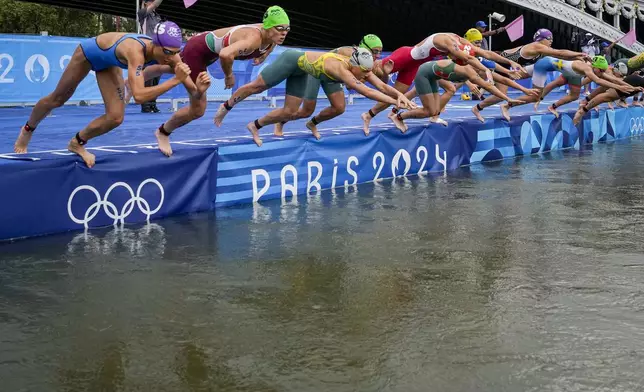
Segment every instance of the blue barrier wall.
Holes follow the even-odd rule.
[[[573,126],[571,113],[563,113],[558,120],[552,114],[515,116],[510,123],[504,120],[487,121],[484,125],[474,119],[450,122],[449,127],[413,125],[409,120],[410,130],[404,135],[397,131],[375,132],[368,137],[358,132],[330,137],[317,141],[307,138],[295,138],[283,141],[265,142],[261,149],[253,145],[221,146],[219,151],[218,180],[216,205],[221,206],[308,194],[331,188],[432,171],[448,171],[469,164],[569,148],[579,148],[585,144],[609,141],[641,134],[644,130],[644,108],[630,108],[591,114],[577,127]]]
[[[183,149],[170,160],[154,151],[143,151],[137,154],[112,154],[104,157],[99,165],[89,169],[75,157],[44,159],[36,161],[8,161],[0,165],[0,189],[11,191],[0,193],[0,239],[27,237],[85,228],[140,222],[161,217],[211,209],[215,200],[216,182],[217,148]]]
[[[147,146],[139,147],[136,155],[113,148],[102,154],[100,164],[89,170],[77,157],[45,156],[35,161],[7,160],[0,165],[0,188],[10,192],[0,192],[0,240],[127,223],[135,223],[177,214],[207,210],[223,206],[316,193],[324,189],[347,186],[388,178],[432,172],[443,172],[474,163],[569,148],[581,148],[586,144],[611,141],[644,133],[644,108],[629,108],[590,114],[578,127],[573,126],[570,113],[563,113],[558,120],[549,114],[516,116],[510,123],[499,120],[480,123],[474,120],[454,121],[446,128],[434,125],[430,127],[410,122],[410,130],[404,135],[393,129],[374,129],[368,138],[357,130],[348,130],[317,141],[309,137],[291,137],[281,140],[266,140],[262,148],[249,144],[226,144],[215,147],[179,148],[170,160]]]

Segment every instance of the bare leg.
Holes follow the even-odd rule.
[[[541,94],[540,97],[534,105],[535,111],[538,110],[538,107],[541,101],[542,100],[555,88],[560,87],[566,84],[566,80],[560,77],[558,78],[547,85],[546,85]],[[554,115],[558,118],[558,113]],[[559,106],[561,105],[557,105],[555,106]]]
[[[580,94],[580,86],[569,85],[570,93],[564,97],[563,97],[553,104],[547,108],[557,119],[559,117],[559,113],[556,109],[559,107],[571,102],[575,101],[579,98]]]
[[[511,117],[509,113],[509,109],[512,107],[521,106],[528,103],[533,102],[535,102],[538,98],[534,96],[523,95],[518,98],[517,99],[517,100],[521,100],[525,102],[521,104],[515,104],[505,103],[501,105],[501,111],[504,118],[508,121],[510,121]],[[538,87],[533,87],[533,88],[538,89],[543,89]]]
[[[408,128],[403,120],[409,118],[428,118],[437,115],[440,111],[440,97],[438,93],[432,93],[419,96],[423,106],[420,108],[397,114],[392,113],[388,116],[394,123],[396,127],[404,133]]]
[[[87,75],[91,71],[91,66],[85,57],[80,47],[77,47],[70,61],[62,75],[54,91],[47,96],[39,100],[33,109],[27,123],[31,130],[26,130],[24,125],[21,129],[19,136],[15,142],[14,149],[15,153],[26,153],[28,145],[34,130],[39,124],[52,110],[61,106],[70,99],[78,85]]]
[[[369,128],[370,122],[376,115],[389,107],[389,105],[384,103],[378,102],[368,112],[362,113],[361,117],[363,121],[363,130],[365,135],[369,135],[370,131]],[[399,92],[404,93],[409,90],[409,85],[396,81],[393,87]]]
[[[485,121],[480,112],[483,109],[503,101],[503,100],[493,95],[491,95],[481,102],[476,105],[471,109],[473,114],[479,119],[479,121],[483,122]],[[501,91],[506,94],[508,90],[508,86],[499,83],[496,87]]]
[[[302,107],[298,110],[296,114],[289,120],[276,123],[274,127],[274,136],[283,136],[283,127],[286,123],[286,122],[300,119],[308,117],[312,115],[316,108],[317,100],[304,99]]]
[[[261,75],[259,75],[255,80],[237,89],[233,95],[223,104],[219,107],[215,115],[214,120],[215,125],[219,127],[223,121],[224,118],[229,111],[226,107],[226,104],[231,109],[238,103],[242,101],[250,95],[257,94],[262,92],[269,88],[265,83]]]
[[[260,147],[264,144],[259,136],[259,129],[267,125],[269,125],[292,118],[299,108],[302,102],[302,98],[289,95],[286,95],[284,105],[282,108],[273,110],[261,118],[247,124],[247,128],[252,135],[255,143]]]
[[[437,123],[447,127],[448,124],[446,121],[439,118],[440,114],[444,111],[447,105],[450,100],[455,94],[457,90],[457,86],[453,83],[446,80],[440,79],[438,83],[445,91],[440,97],[440,107],[439,114],[434,116],[430,117],[430,122]]]
[[[325,108],[317,115],[307,122],[306,127],[309,128],[318,141],[321,137],[317,129],[317,125],[323,121],[327,121],[340,115],[344,113],[346,108],[345,97],[343,90],[337,91],[327,96],[330,102],[331,106]]]
[[[155,137],[157,138],[159,150],[166,156],[171,156],[173,152],[170,144],[169,135],[178,128],[183,126],[203,116],[207,107],[207,95],[203,94],[200,98],[195,98],[189,94],[190,101],[188,106],[183,107],[173,114],[170,119],[163,124],[155,132]]]
[[[96,73],[97,82],[105,105],[105,114],[93,120],[70,141],[68,145],[68,150],[77,154],[82,158],[88,167],[93,167],[95,163],[95,156],[87,151],[83,145],[91,139],[106,133],[120,125],[123,122],[125,105],[124,98],[124,82],[122,76],[122,72],[120,68],[113,67]],[[83,142],[79,142],[78,137]]]
[[[479,104],[482,109],[486,108],[493,105],[503,101],[502,99],[493,95],[491,95]],[[501,84],[497,86],[496,87],[505,94],[507,94],[508,87],[505,85]]]
[[[610,102],[616,100],[620,98],[618,93],[613,89],[609,89],[609,90],[596,96],[589,102],[584,106],[580,106],[575,115],[572,122],[576,125],[580,123],[584,115],[591,109],[605,102]]]

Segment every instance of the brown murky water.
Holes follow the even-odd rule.
[[[644,385],[644,139],[596,147],[591,151],[562,153],[493,165],[475,166],[444,177],[418,177],[333,191],[283,204],[279,201],[156,222],[148,226],[77,233],[0,245],[0,378],[3,391],[507,391],[642,391]]]

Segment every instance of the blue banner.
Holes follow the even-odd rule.
[[[261,149],[253,145],[220,146],[217,192],[217,206],[302,195],[340,186],[348,186],[382,179],[432,171],[452,170],[467,162],[467,156],[461,153],[464,141],[460,132],[454,132],[452,127],[438,129],[434,128],[429,132],[427,128],[416,126],[403,135],[399,132],[373,132],[369,137],[353,132],[326,138],[317,142],[309,138],[290,138],[286,140],[273,140],[267,138]]]
[[[373,132],[368,138],[357,132],[346,133],[316,141],[309,137],[281,139],[268,137],[261,148],[249,144],[220,146],[216,206],[222,206],[316,193],[322,190],[408,175],[453,170],[463,165],[570,148],[579,148],[583,145],[620,139],[644,133],[644,108],[632,108],[625,110],[594,112],[577,127],[572,124],[572,113],[562,113],[558,120],[552,114],[515,116],[510,123],[498,119],[482,124],[475,119],[453,122],[447,127],[415,125],[409,120],[410,130],[404,135],[397,131]]]
[[[0,227],[0,239],[27,237],[70,230],[140,222],[178,214],[212,209],[215,197],[217,161],[217,148],[178,149],[170,160],[155,151],[135,154],[110,154],[102,156],[99,163],[92,169],[87,168],[78,158],[58,158],[27,162],[13,161],[0,164],[0,189],[11,191],[0,192],[0,215],[3,223]]]
[[[222,206],[319,193],[321,190],[429,172],[445,172],[468,164],[569,148],[582,148],[586,145],[644,134],[644,108],[630,108],[589,114],[577,128],[572,123],[572,113],[563,113],[557,120],[551,114],[515,116],[510,123],[494,119],[483,124],[473,120],[451,122],[448,127],[426,126],[424,120],[408,121],[410,128],[406,135],[390,128],[382,133],[374,129],[368,138],[357,130],[337,130],[335,134],[318,141],[308,136],[283,138],[267,137],[261,149],[253,144],[228,144],[217,147],[181,148],[169,159],[155,151],[126,154],[119,152],[101,154],[97,165],[90,170],[76,157],[42,158],[36,161],[3,160],[0,165],[0,189],[9,190],[0,194],[0,239],[18,238],[85,228],[140,222],[183,213],[207,210]]]
[[[0,34],[0,103],[33,103],[54,90],[74,51],[80,42],[81,38],[8,35]],[[71,100],[75,101],[84,100],[102,100],[97,84],[94,71],[80,84]]]

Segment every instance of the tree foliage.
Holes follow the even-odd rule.
[[[49,35],[64,36],[91,37],[109,31],[116,31],[116,18],[111,16],[92,12],[61,7],[10,0],[0,0],[0,33],[33,34],[38,34],[42,31],[47,31]],[[136,25],[134,19],[120,18],[120,31],[136,32]]]

